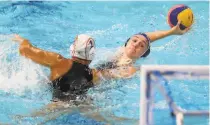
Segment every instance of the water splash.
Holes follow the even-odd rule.
[[[18,51],[18,47],[19,45],[10,39],[14,36],[10,35],[0,35],[0,41],[1,45],[0,52],[0,62],[1,60],[0,67],[0,90],[4,92],[11,93],[19,95],[26,95],[35,96],[36,93],[42,91],[40,88],[41,84],[44,84],[43,81],[47,81],[48,79],[46,75],[43,71],[41,66],[34,63],[32,61],[21,56]],[[25,92],[30,90],[30,94]]]

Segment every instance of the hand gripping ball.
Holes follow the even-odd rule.
[[[169,10],[168,15],[167,21],[171,28],[177,24],[179,20],[181,20],[180,29],[183,30],[186,28],[190,27],[193,24],[194,20],[193,12],[192,11],[188,6],[184,5],[177,5],[173,7]]]

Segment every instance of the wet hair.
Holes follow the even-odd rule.
[[[140,57],[147,57],[150,53],[150,42],[151,42],[149,37],[144,33],[138,33],[134,35],[141,35],[145,37],[148,42],[148,48],[147,51]],[[125,46],[127,46],[127,44],[130,39],[130,38],[125,42]]]

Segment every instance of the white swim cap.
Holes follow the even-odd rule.
[[[93,60],[95,53],[95,44],[94,39],[90,36],[85,34],[81,34],[79,35],[75,38],[75,39],[74,43],[70,46],[70,55],[71,53],[72,57],[76,57],[82,59],[89,60]]]

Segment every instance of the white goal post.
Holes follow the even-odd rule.
[[[202,80],[209,79],[209,66],[207,65],[143,65],[145,66],[141,66],[141,87],[140,92],[141,90],[140,101],[140,125],[153,125],[153,118],[152,105],[153,101],[152,97],[152,93],[150,90],[152,85],[151,84],[152,79],[153,81],[157,79],[157,76],[154,74],[159,74],[169,81],[169,79],[180,80],[185,80],[187,79],[192,80],[197,79]],[[187,111],[183,110],[175,104],[169,96],[167,96],[166,92],[164,87],[161,87],[161,93],[162,91],[167,102],[170,102],[171,106],[174,110],[173,109],[173,113],[176,118],[176,124],[178,125],[182,125],[183,123],[183,119],[184,115],[209,115],[209,111]]]

